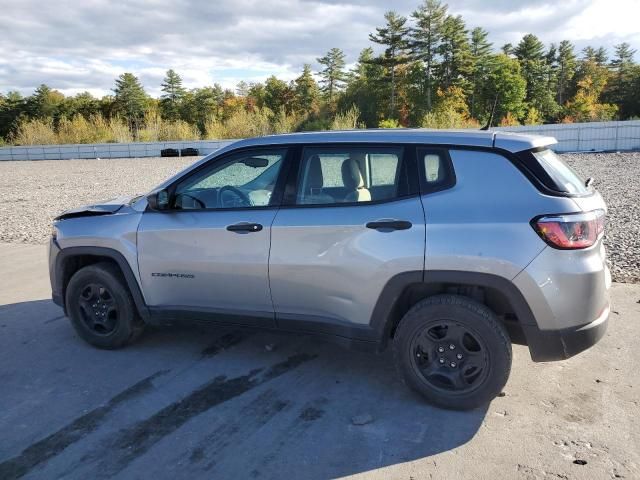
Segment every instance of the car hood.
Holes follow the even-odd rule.
[[[65,219],[92,216],[107,215],[113,214],[121,210],[125,205],[129,205],[139,197],[139,195],[132,195],[130,196],[124,196],[104,201],[99,202],[65,211],[55,218],[54,220],[63,220]]]

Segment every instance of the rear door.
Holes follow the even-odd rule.
[[[340,335],[353,336],[354,331],[367,330],[376,304],[386,284],[398,273],[412,272],[416,279],[422,279],[425,235],[424,212],[419,198],[414,148],[410,146],[389,146],[354,144],[345,145],[309,145],[300,150],[298,161],[289,173],[286,198],[272,225],[272,241],[269,270],[271,290],[278,324],[286,328],[323,330]]]

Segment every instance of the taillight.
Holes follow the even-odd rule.
[[[604,232],[605,216],[604,210],[596,210],[588,212],[580,213],[550,215],[546,216],[536,217],[531,223],[534,229],[543,240],[552,247],[559,249],[580,249],[587,248],[595,244]]]

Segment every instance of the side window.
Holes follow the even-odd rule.
[[[423,191],[427,193],[431,191],[436,191],[451,187],[455,184],[455,177],[449,155],[447,151],[443,149],[418,148],[417,153],[419,166],[421,171],[421,182],[423,186]]]
[[[371,146],[330,146],[304,148],[297,181],[297,194],[296,203],[300,205],[309,205],[366,202],[386,200],[408,195],[409,187],[407,168],[403,162],[403,147],[394,148]]]
[[[371,182],[372,186],[394,185],[396,182],[398,171],[398,165],[399,159],[397,155],[389,154],[370,154]]]
[[[205,209],[244,208],[268,206],[271,202],[271,196],[275,187],[283,160],[286,155],[286,149],[274,149],[242,152],[216,162],[210,167],[197,172],[179,183],[176,188],[173,199],[173,208],[182,210]]]

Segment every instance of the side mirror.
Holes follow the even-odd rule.
[[[157,211],[165,210],[169,208],[169,195],[167,190],[163,189],[152,193],[147,196],[148,205],[150,209]]]

